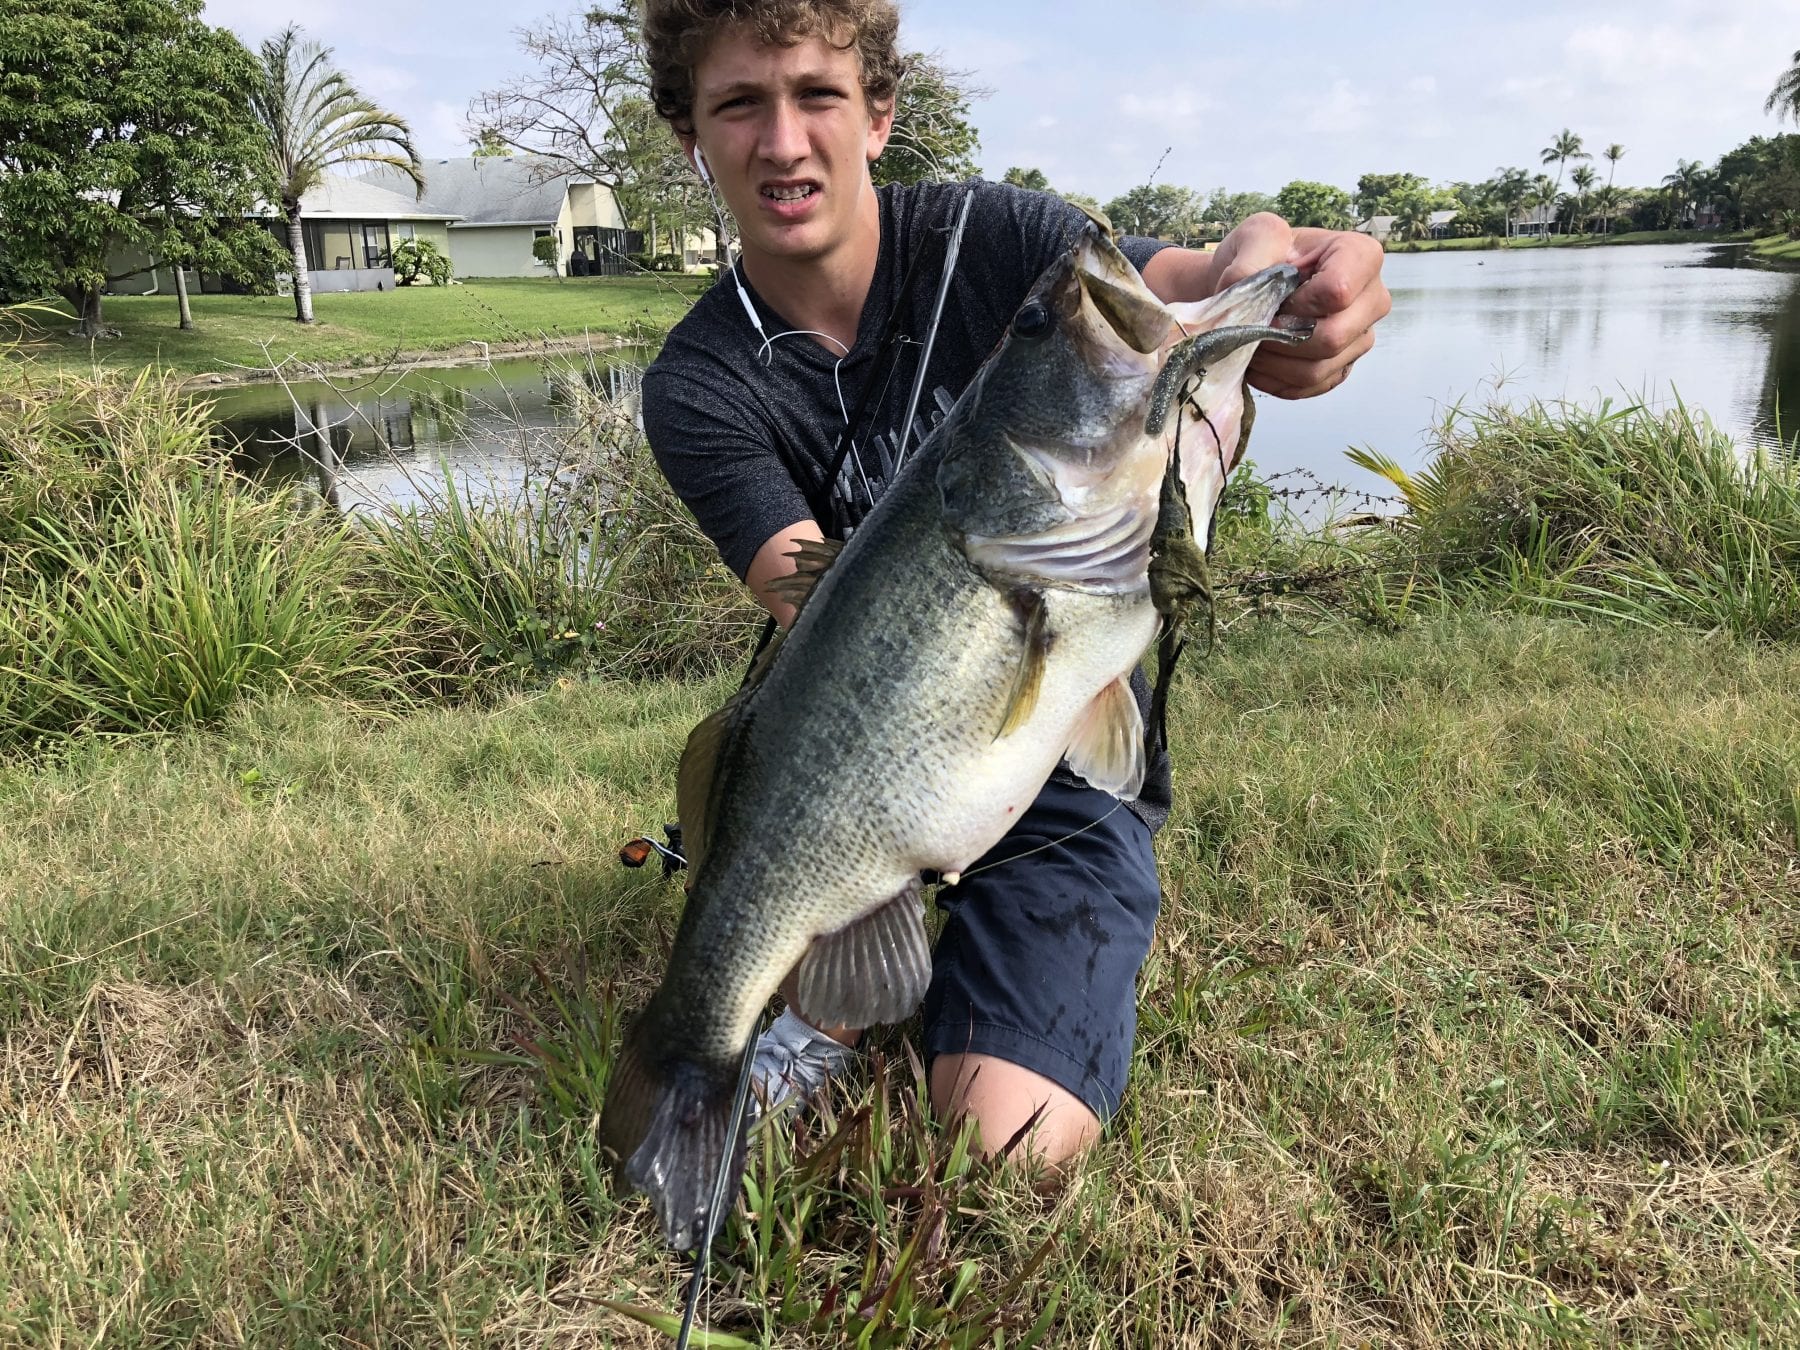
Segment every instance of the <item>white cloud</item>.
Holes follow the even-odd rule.
[[[1180,122],[1197,117],[1202,112],[1214,106],[1211,99],[1190,86],[1172,86],[1143,92],[1129,92],[1120,96],[1116,105],[1119,111],[1128,118],[1162,124],[1174,129]]]

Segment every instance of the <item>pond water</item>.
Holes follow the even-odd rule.
[[[1304,468],[1328,482],[1375,489],[1379,481],[1345,461],[1345,448],[1368,445],[1413,468],[1427,456],[1427,429],[1449,404],[1523,398],[1671,402],[1678,397],[1747,443],[1769,444],[1800,431],[1800,273],[1754,266],[1743,248],[1708,245],[1390,255],[1384,264],[1394,312],[1378,329],[1378,344],[1342,387],[1327,397],[1298,403],[1264,400],[1250,452],[1264,474]],[[463,481],[504,486],[519,480],[522,440],[555,424],[569,405],[558,391],[568,372],[602,386],[616,363],[648,360],[645,350],[624,349],[577,358],[496,360],[490,366],[419,370],[327,385],[253,386],[212,392],[222,430],[283,472],[314,474],[293,447],[297,436],[313,457],[328,443],[346,502],[404,500],[441,478],[440,463]]]

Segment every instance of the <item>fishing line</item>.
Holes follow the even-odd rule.
[[[913,422],[924,387],[944,307],[952,280],[973,199],[973,187],[965,189],[958,217],[948,242],[944,266],[916,376],[899,430],[895,470],[896,475],[904,463],[911,446]]]
[[[675,1344],[675,1350],[688,1350],[702,1292],[707,1286],[706,1276],[710,1261],[710,1249],[725,1210],[728,1181],[739,1137],[742,1133],[752,1078],[752,1070],[760,1029],[760,1019],[747,1041],[742,1055],[732,1108],[727,1121],[723,1149],[716,1173],[700,1243],[695,1255],[695,1263]]]
[[[1056,847],[1102,824],[1126,805],[1125,799],[1119,798],[1110,810],[1100,817],[1060,837],[1050,840],[1043,844],[1016,854],[1012,854],[960,873],[959,881],[1007,863],[1013,862]]]

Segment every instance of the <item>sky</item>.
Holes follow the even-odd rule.
[[[994,178],[1013,165],[1040,167],[1054,186],[1107,199],[1148,178],[1198,189],[1273,191],[1295,178],[1350,187],[1363,172],[1415,172],[1434,182],[1485,179],[1504,166],[1538,167],[1539,152],[1566,126],[1596,155],[1611,142],[1627,147],[1616,180],[1622,185],[1657,185],[1680,158],[1710,162],[1751,135],[1796,129],[1763,112],[1762,103],[1800,44],[1800,0],[1509,1],[1492,5],[1310,0],[902,0],[904,46],[933,51],[990,92],[972,106],[983,170]],[[464,121],[470,99],[531,67],[517,37],[520,27],[582,6],[484,0],[436,0],[414,15],[357,0],[210,0],[206,16],[254,45],[292,20],[328,47],[362,92],[408,119],[426,161],[469,153]]]

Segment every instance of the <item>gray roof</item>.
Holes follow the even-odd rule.
[[[404,190],[391,190],[389,186],[378,185],[365,178],[355,179],[328,175],[301,197],[302,215],[309,218],[402,219],[454,219],[457,213],[444,210],[427,202],[415,200],[410,181],[402,175],[396,175]]]
[[[426,191],[422,206],[457,219],[458,226],[505,225],[550,225],[558,218],[570,181],[590,181],[574,177],[554,161],[534,156],[519,155],[427,160],[424,164]],[[387,167],[362,175],[360,181],[392,189],[410,186],[404,175]]]

